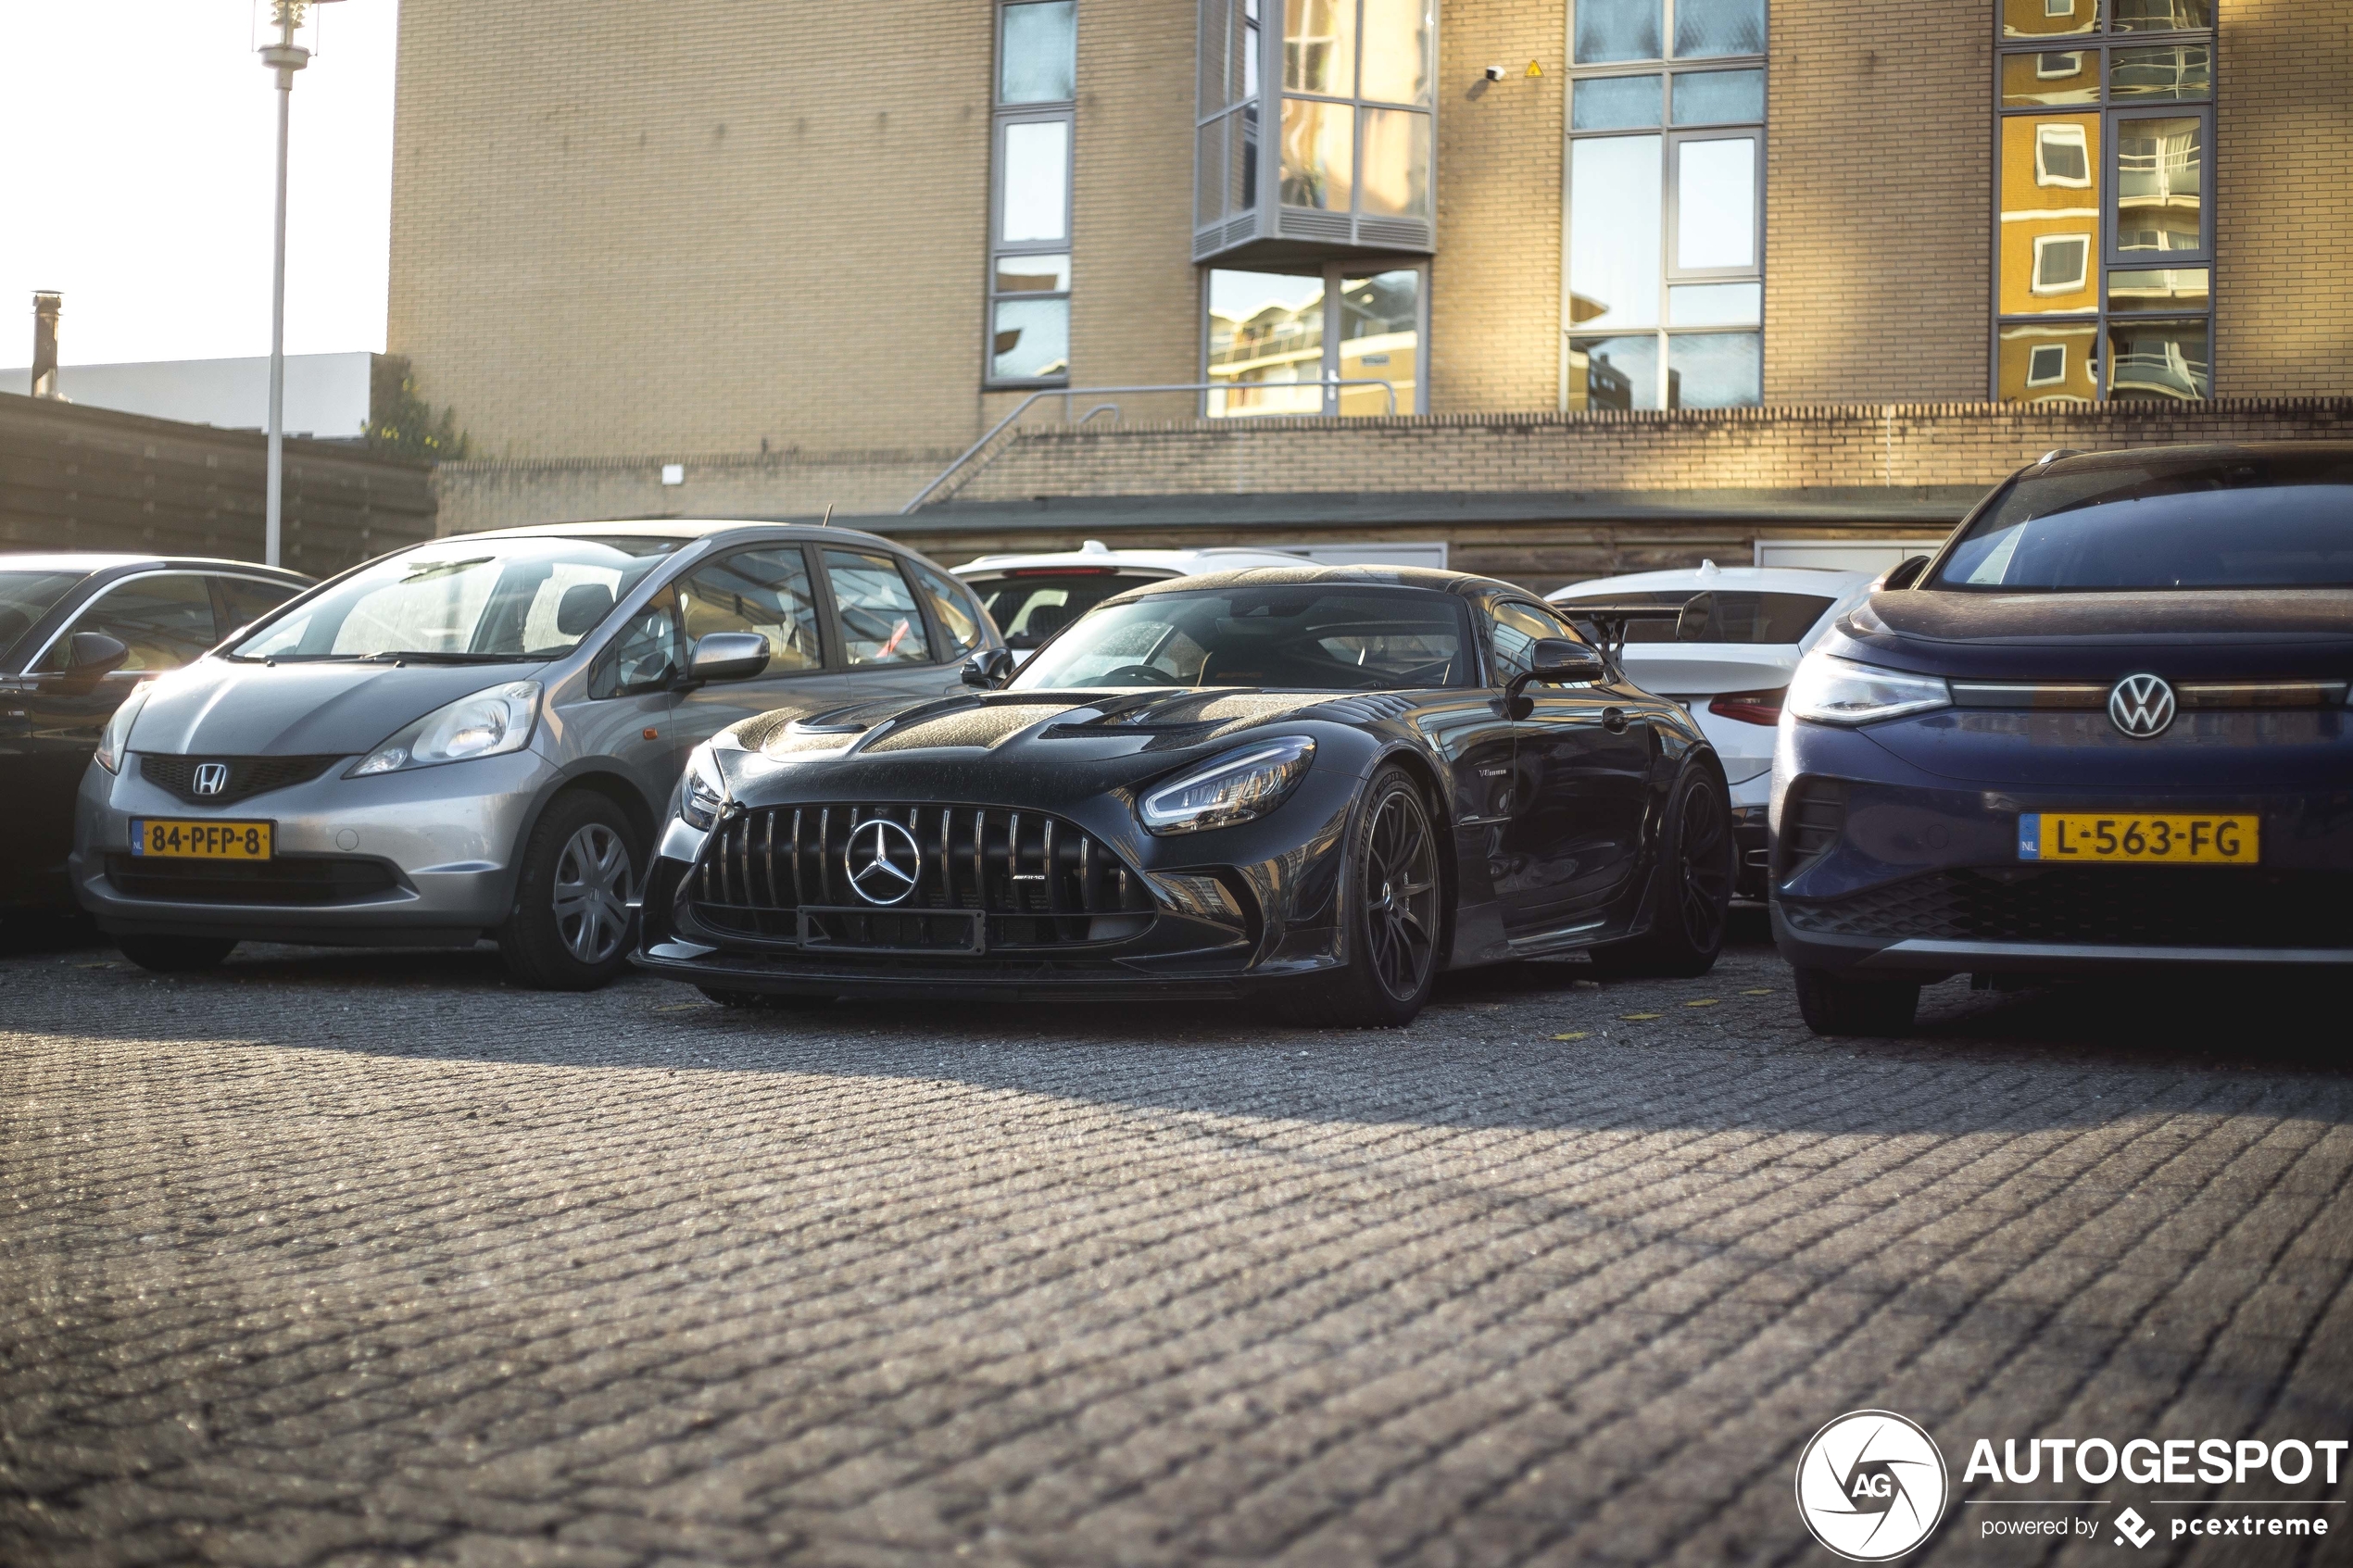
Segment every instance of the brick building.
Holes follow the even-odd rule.
[[[486,456],[441,470],[444,526],[645,513],[887,514],[925,497],[892,531],[937,552],[1101,533],[1217,540],[1336,532],[1452,538],[1459,562],[1541,579],[1744,551],[1776,533],[1933,536],[2002,472],[2050,446],[2339,432],[2353,407],[2353,281],[2330,243],[2353,219],[2342,149],[2353,137],[2353,9],[2333,0],[1978,0],[1888,9],[1815,0],[901,0],[886,11],[748,0],[665,13],[614,0],[503,9],[407,0],[401,24],[389,344]]]

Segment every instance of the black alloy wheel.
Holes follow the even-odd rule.
[[[1655,889],[1654,926],[1643,936],[1595,951],[1595,963],[1608,972],[1692,979],[1708,973],[1718,959],[1726,935],[1729,907],[1737,875],[1736,849],[1726,790],[1712,769],[1696,763],[1687,766],[1670,797]]]
[[[1351,836],[1342,875],[1342,914],[1348,960],[1344,967],[1300,985],[1289,1000],[1285,1015],[1296,1024],[1354,1027],[1398,1027],[1411,1022],[1428,1002],[1435,979],[1442,920],[1437,838],[1420,790],[1403,771],[1390,766],[1376,776]]]

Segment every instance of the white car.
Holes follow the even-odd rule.
[[[1869,573],[1806,568],[1720,567],[1705,560],[1700,567],[1600,578],[1570,584],[1546,596],[1574,617],[1578,601],[1684,607],[1682,621],[1629,621],[1621,663],[1629,678],[1647,691],[1682,702],[1712,742],[1726,768],[1741,855],[1738,892],[1745,898],[1764,898],[1769,845],[1766,820],[1773,751],[1783,694],[1805,651],[1854,603],[1862,599],[1873,579]]]
[[[1052,634],[1104,600],[1143,583],[1203,572],[1312,564],[1300,555],[1239,547],[1113,550],[1099,540],[1087,540],[1077,552],[986,556],[950,570],[977,595],[1019,661]]]

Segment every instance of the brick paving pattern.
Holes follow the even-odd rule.
[[[1813,1040],[1769,948],[1745,946],[1704,981],[1577,984],[1566,965],[1464,978],[1404,1034],[1277,1033],[1234,1010],[844,1007],[819,1018],[731,1014],[647,979],[584,998],[509,990],[488,953],[341,956],[249,948],[216,977],[158,980],[94,948],[0,960],[0,1562],[1362,1564],[1830,1562],[1799,1527],[1790,1481],[1806,1437],[1845,1410],[1896,1409],[1937,1436],[1960,1499],[2038,1495],[1959,1480],[1976,1436],[2353,1436],[2353,1075],[2327,995],[1931,992],[1922,1036],[1898,1044]],[[1916,1562],[2115,1560],[2108,1535],[2064,1546],[1979,1539],[1982,1507],[1957,1503]],[[2353,1518],[2325,1541],[2155,1543],[2133,1561],[2344,1562]],[[2141,1508],[2210,1488],[2071,1490]]]

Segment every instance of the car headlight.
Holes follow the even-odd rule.
[[[1798,720],[1838,725],[1856,725],[1950,706],[1952,696],[1944,680],[1867,665],[1817,652],[1804,658],[1787,691],[1785,709]]]
[[[388,738],[344,776],[355,778],[510,753],[521,749],[530,741],[542,686],[537,681],[517,681],[486,689],[437,709]]]
[[[1143,797],[1139,811],[1145,828],[1155,834],[1171,834],[1223,826],[1260,818],[1278,808],[1306,771],[1315,752],[1315,741],[1305,737],[1287,737],[1232,751]]]
[[[676,808],[677,815],[693,828],[706,831],[712,827],[727,801],[726,785],[714,759],[712,746],[706,742],[692,751],[680,784]]]
[[[153,680],[140,683],[116,709],[104,728],[94,754],[98,764],[111,773],[120,771],[132,727],[139,713],[148,699],[156,684]]]

